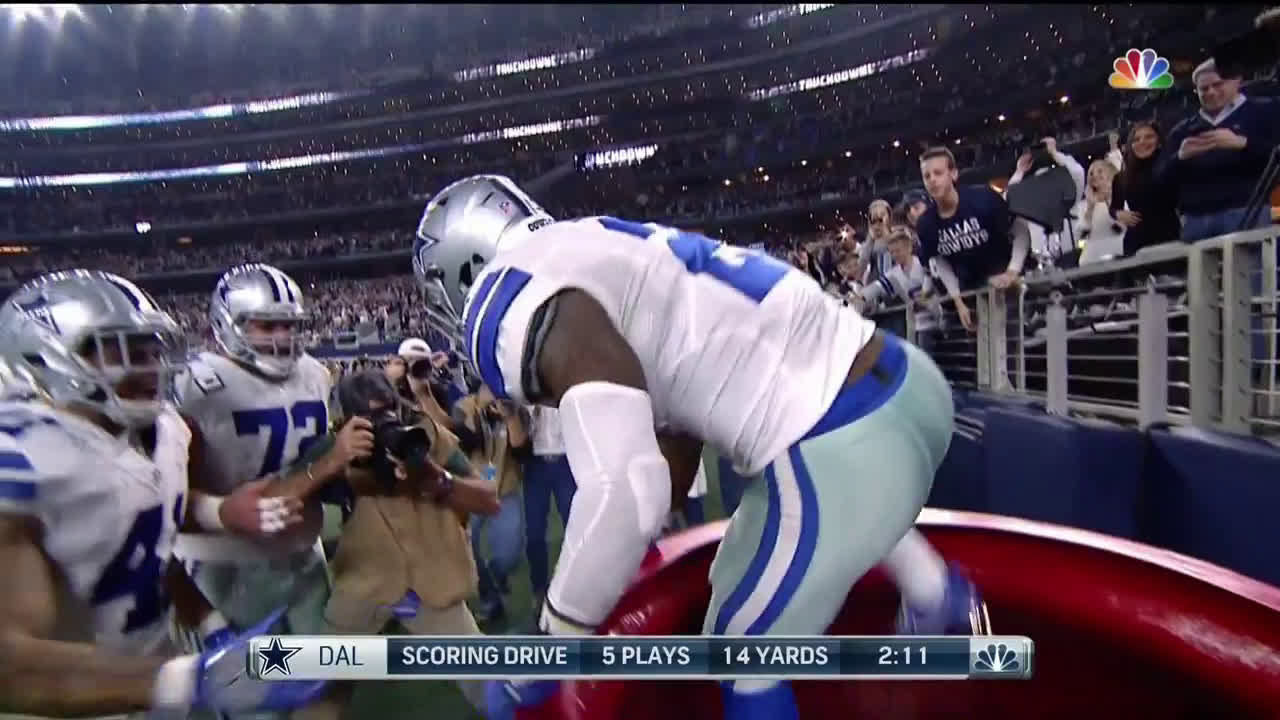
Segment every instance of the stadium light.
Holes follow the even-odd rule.
[[[41,20],[59,22],[69,16],[81,16],[82,12],[79,4],[31,4],[0,4],[0,10],[14,19],[18,24],[28,19]]]

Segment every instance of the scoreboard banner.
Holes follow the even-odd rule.
[[[791,679],[1030,679],[1033,670],[1034,642],[1025,636],[832,636],[810,637],[631,636],[552,637],[538,636],[262,636],[251,640],[248,662],[250,675],[263,680],[330,680],[476,679],[493,678],[706,679],[772,678]]]

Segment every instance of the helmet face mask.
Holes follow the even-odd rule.
[[[458,347],[462,346],[462,314],[467,295],[475,280],[499,250],[517,243],[553,220],[538,204],[506,177],[497,175],[476,175],[455,182],[439,192],[429,201],[420,220],[415,237],[412,255],[413,269],[426,298],[428,321]]]
[[[0,349],[8,369],[5,390],[40,395],[56,406],[85,408],[123,427],[139,427],[153,422],[166,403],[172,378],[186,363],[186,344],[180,328],[146,293],[125,279],[104,272],[78,270],[50,274],[31,281],[14,293],[0,310]]]
[[[305,349],[305,338],[302,332],[302,324],[307,318],[300,287],[292,278],[276,268],[261,264],[236,266],[223,275],[214,291],[210,305],[210,321],[215,341],[224,354],[273,380],[282,380],[289,377]]]
[[[301,323],[298,319],[280,320],[268,315],[248,314],[237,318],[235,325],[244,342],[256,355],[256,362],[265,366],[270,376],[287,377],[304,351],[304,344],[300,329]]]
[[[105,330],[94,332],[87,336],[76,353],[84,364],[85,373],[113,391],[109,402],[117,409],[107,413],[109,417],[130,427],[148,424],[158,415],[168,395],[170,380],[185,361],[185,343],[181,335],[171,333],[162,328],[151,329]]]

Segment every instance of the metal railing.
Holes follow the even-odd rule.
[[[961,293],[974,321],[974,332],[964,330],[951,299],[935,297],[918,304],[892,306],[871,315],[881,325],[926,348],[955,386],[1037,401],[1050,413],[1100,416],[1145,427],[1155,424],[1179,424],[1280,438],[1280,334],[1277,329],[1278,290],[1277,251],[1280,247],[1280,225],[1185,244],[1175,243],[1145,249],[1133,257],[1029,275],[1008,291],[988,288]]]

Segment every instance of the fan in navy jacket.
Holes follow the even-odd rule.
[[[1220,76],[1215,61],[1211,59],[1197,67],[1192,76],[1201,105],[1199,111],[1173,128],[1165,145],[1174,152],[1165,153],[1157,170],[1158,176],[1177,190],[1177,206],[1184,216],[1182,239],[1188,242],[1236,231],[1244,219],[1244,208],[1266,168],[1270,154],[1277,143],[1280,120],[1280,105],[1270,98],[1250,99],[1240,92],[1241,78]],[[1251,228],[1270,225],[1270,216],[1264,211],[1250,223]]]
[[[954,302],[962,324],[968,329],[974,329],[967,307],[959,293],[988,284],[998,288],[1010,287],[1020,275],[1029,250],[1030,240],[1025,222],[1013,218],[1003,197],[986,186],[971,187],[955,185],[958,173],[954,157],[944,146],[928,149],[921,157],[921,174],[927,191],[934,201],[917,221],[921,260],[929,263],[930,269],[942,282]]]

